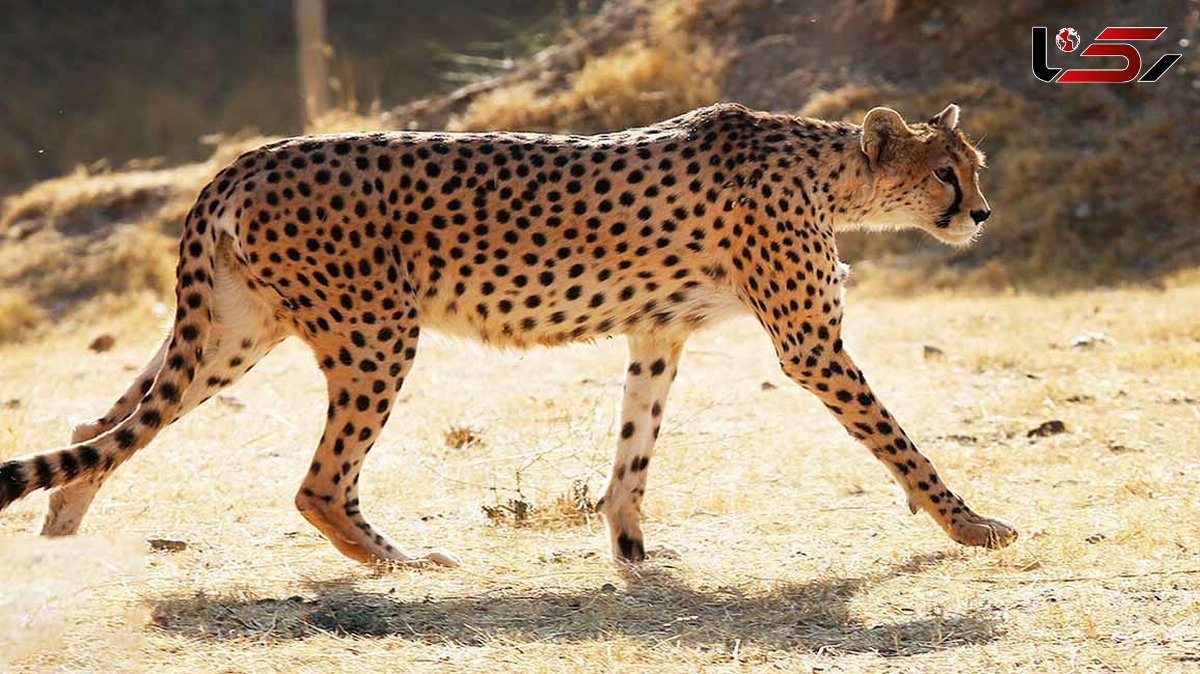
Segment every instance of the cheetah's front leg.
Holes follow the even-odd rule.
[[[1005,547],[1017,539],[1017,531],[1003,522],[978,515],[944,484],[930,461],[920,453],[899,425],[875,396],[862,373],[845,350],[839,336],[840,324],[828,324],[817,329],[819,341],[795,346],[777,343],[782,367],[788,376],[819,397],[853,437],[861,442],[889,468],[906,493],[910,510],[924,509],[957,542],[965,545],[998,548]]]
[[[645,558],[644,542],[640,524],[640,510],[647,480],[648,466],[658,434],[669,389],[676,374],[684,339],[676,337],[629,335],[629,352],[617,452],[605,493],[596,508],[605,515],[609,529],[613,559],[637,562]]]

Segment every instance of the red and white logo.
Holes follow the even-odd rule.
[[[1105,59],[1099,63],[1113,64],[1112,58],[1124,60],[1124,65],[1120,67],[1066,69],[1048,66],[1048,42],[1049,32],[1045,26],[1035,26],[1032,30],[1032,68],[1034,76],[1046,83],[1103,83],[1114,84],[1134,82],[1145,83],[1157,81],[1181,58],[1182,54],[1164,54],[1143,72],[1142,55],[1133,42],[1151,43],[1159,39],[1167,29],[1166,27],[1145,27],[1111,26],[1104,28],[1089,45],[1081,49],[1082,41],[1077,31],[1069,27],[1061,28],[1054,36],[1055,45],[1064,53],[1071,54],[1071,58]],[[1089,59],[1088,63],[1098,62]]]
[[[1080,38],[1075,28],[1061,28],[1056,35],[1055,39],[1057,47],[1064,52],[1074,52],[1078,47],[1080,43]]]

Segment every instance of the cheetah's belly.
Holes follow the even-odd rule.
[[[423,325],[445,335],[481,341],[492,346],[523,348],[539,345],[555,345],[615,335],[668,331],[687,333],[749,311],[729,288],[707,284],[688,286],[617,282],[586,289],[581,301],[569,301],[563,296],[565,289],[552,288],[542,294],[537,306],[529,307],[528,296],[513,288],[496,292],[501,300],[487,303],[488,310],[480,311],[473,297],[466,296],[450,300],[431,298],[420,305]]]

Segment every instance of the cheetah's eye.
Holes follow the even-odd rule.
[[[934,172],[935,177],[940,181],[944,183],[950,183],[956,180],[954,171],[948,166],[938,167]]]

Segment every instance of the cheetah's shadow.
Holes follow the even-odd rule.
[[[734,587],[696,589],[682,582],[668,569],[650,568],[628,573],[624,590],[588,588],[573,592],[548,592],[531,589],[498,595],[435,599],[402,598],[386,593],[361,591],[348,582],[315,582],[311,598],[262,599],[254,600],[214,596],[159,600],[152,605],[153,622],[161,630],[190,638],[206,640],[249,639],[253,641],[301,639],[329,632],[362,638],[399,637],[427,642],[471,646],[507,639],[567,642],[601,639],[615,635],[657,645],[667,640],[686,645],[730,649],[738,639],[763,648],[906,656],[991,641],[998,635],[997,622],[977,612],[870,625],[851,616],[850,603],[858,591],[901,573],[916,573],[945,555],[924,555],[874,572],[863,578],[836,578],[801,584],[786,584],[765,595],[745,596]]]

